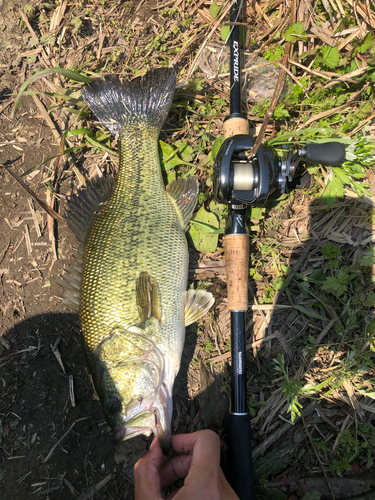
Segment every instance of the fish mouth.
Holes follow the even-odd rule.
[[[139,412],[129,419],[125,420],[122,426],[113,429],[114,439],[123,441],[134,437],[141,434],[149,437],[153,432],[158,439],[161,447],[164,454],[168,454],[171,448],[171,414],[168,403],[168,399],[165,403],[159,400],[159,401],[153,403],[150,409]],[[129,413],[133,413],[131,407]],[[140,410],[138,402],[138,412]]]

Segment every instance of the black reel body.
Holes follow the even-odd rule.
[[[291,149],[284,148],[284,159],[278,156],[274,148],[266,147],[260,147],[256,155],[251,158],[249,154],[256,140],[248,135],[236,135],[225,140],[217,155],[214,170],[214,181],[213,186],[215,199],[220,203],[230,203],[234,205],[244,204],[254,206],[262,206],[267,198],[274,190],[279,189],[284,193],[287,181],[291,181],[301,158],[311,162],[317,162],[332,165],[341,165],[345,159],[345,149],[341,143],[333,142],[318,144],[310,144],[296,152]]]
[[[246,204],[261,204],[265,201],[272,186],[275,188],[277,184],[275,177],[276,173],[274,166],[274,159],[269,154],[265,154],[264,150],[259,149],[257,156],[249,160],[246,153],[253,148],[255,140],[247,135],[236,135],[226,140],[223,144],[218,153],[215,164],[214,187],[214,195],[218,202],[223,203],[227,203],[231,200]]]

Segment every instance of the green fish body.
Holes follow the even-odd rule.
[[[188,251],[185,231],[196,204],[198,185],[196,178],[173,181],[165,190],[158,155],[158,137],[172,102],[175,86],[175,73],[173,69],[160,69],[147,73],[143,79],[122,82],[114,77],[98,79],[82,89],[83,98],[96,116],[115,135],[119,137],[120,150],[119,171],[113,190],[109,189],[105,201],[99,204],[97,200],[88,204],[95,213],[82,239],[84,243],[79,295],[79,317],[84,346],[96,389],[108,421],[114,430],[115,437],[125,439],[140,434],[156,433],[166,452],[170,445],[173,383],[178,372],[184,343],[185,327],[206,313],[213,303],[213,296],[206,292],[187,291]],[[71,222],[76,235],[79,229],[81,215],[71,211]],[[91,211],[82,205],[82,213]]]

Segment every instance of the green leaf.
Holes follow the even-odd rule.
[[[321,50],[322,60],[322,64],[327,67],[331,69],[337,68],[340,57],[340,53],[339,50],[335,47],[331,47],[327,45],[324,45]]]
[[[274,111],[273,116],[276,119],[280,119],[289,118],[290,116],[290,115],[287,109],[285,109],[285,105],[280,103],[276,106],[276,107]]]
[[[75,35],[77,33],[82,24],[82,20],[77,16],[76,16],[71,19],[71,23],[74,27],[72,31]]]
[[[170,145],[159,139],[159,144],[160,148],[159,152],[159,156],[162,167],[166,171],[168,171],[175,167],[179,165],[195,166],[179,158],[177,154],[178,150],[174,148]]]
[[[309,283],[320,285],[325,281],[326,277],[325,273],[320,269],[316,269],[310,276],[306,276],[297,272],[295,275],[295,282],[297,278]],[[291,270],[290,268],[285,268],[290,270],[287,274],[290,274]],[[286,267],[282,265],[282,269],[286,272],[284,268]]]
[[[179,152],[183,160],[187,162],[191,162],[193,158],[192,153],[193,153],[193,149],[190,145],[186,144],[182,144],[184,145],[179,146]]]
[[[284,56],[285,47],[280,46],[276,46],[269,49],[263,54],[263,57],[271,62],[282,58],[283,54]]]
[[[374,37],[372,33],[373,32],[369,32],[358,47],[358,51],[362,54],[366,52],[374,46]]]
[[[218,242],[218,234],[211,231],[216,230],[223,231],[218,226],[218,220],[214,214],[206,211],[202,206],[191,220],[191,226],[188,233],[190,236],[196,249],[201,252],[213,252],[216,250]],[[210,229],[210,233],[206,231]]]
[[[373,391],[367,391],[369,392],[362,390],[361,390],[357,388],[356,387],[356,391],[363,395],[372,398],[370,399],[375,399],[375,392]]]
[[[94,140],[90,137],[87,134],[86,137],[87,142],[96,147],[111,154],[115,156],[119,156],[118,153],[117,153],[109,148],[106,147],[102,144]]]
[[[375,247],[373,246],[369,248],[362,254],[362,255],[359,260],[359,264],[362,266],[369,267],[373,265],[375,261]]]
[[[266,207],[251,207],[250,209],[249,207],[250,216],[251,220],[261,220],[265,218]]]
[[[216,0],[214,0],[210,7],[209,11],[210,11],[211,16],[215,19],[217,18],[221,9],[222,5],[218,6]]]
[[[294,308],[298,310],[304,314],[310,317],[317,319],[322,320],[325,322],[327,322],[327,318],[325,318],[315,311],[313,309],[309,308],[299,305],[294,305]]]
[[[65,78],[76,81],[84,83],[91,83],[91,79],[81,74],[71,70],[56,67],[53,68],[42,70],[36,73],[26,80],[21,87],[15,101],[15,104],[12,116],[13,120],[19,106],[22,95],[25,90],[31,83],[48,75],[56,73],[63,75]]]
[[[221,36],[222,40],[226,42],[230,34],[230,26],[223,26],[221,30]]]
[[[220,148],[225,140],[224,136],[220,136],[219,138],[215,140],[213,144],[210,152],[204,161],[204,165],[214,166],[215,160]]]
[[[81,129],[77,129],[70,131],[69,130],[66,134],[66,138],[68,138],[72,136],[81,135],[79,134],[90,136],[94,135],[93,134],[93,132],[88,129],[84,128],[79,128]]]
[[[344,191],[344,186],[341,180],[336,176],[332,176],[332,178],[328,179],[327,184],[322,194],[322,200],[327,203],[331,207],[335,203],[337,198],[340,198],[344,197],[345,189]]]
[[[41,163],[29,169],[22,174],[21,177],[27,176],[28,175],[34,171],[39,170],[40,167],[46,164],[50,161],[56,158],[61,155],[55,155],[48,158]],[[81,146],[76,146],[69,148],[68,148],[63,151],[63,155],[65,155],[75,151],[83,148],[87,146],[83,145],[79,145]]]
[[[220,137],[214,141],[211,152],[212,152],[212,158],[215,162],[218,153],[221,147],[225,140],[224,136],[222,136]]]
[[[317,140],[312,141],[310,137],[314,134],[328,134],[332,135],[338,133],[335,129],[320,127],[312,127],[307,129],[298,131],[297,130],[277,136],[277,137],[268,141],[268,145],[272,145],[283,144],[291,138],[296,138],[301,136],[300,142],[308,139],[310,143],[311,142],[325,142],[332,141],[332,139],[327,139],[323,141],[315,141]],[[335,141],[342,142],[342,140],[335,138]]]
[[[315,385],[311,384],[308,384],[304,385],[300,391],[303,394],[308,394],[306,395],[313,394],[319,391],[333,379],[332,375],[331,377],[330,377],[319,384]]]
[[[277,474],[284,470],[287,466],[290,459],[290,451],[287,446],[283,443],[283,444],[269,452],[265,456],[261,456],[256,459],[254,468],[256,476],[258,480],[262,478],[267,477],[272,474]],[[267,487],[265,495],[258,498],[266,498],[270,500],[274,500],[279,499],[286,500],[288,496],[282,496],[280,497],[276,496],[274,497],[271,490]]]
[[[321,248],[323,256],[327,259],[335,259],[339,256],[341,255],[341,249],[336,245],[329,243],[323,243],[322,245],[321,243]]]
[[[322,285],[321,289],[337,297],[339,297],[344,293],[345,293],[347,289],[346,285],[340,283],[338,279],[333,277],[327,277],[326,282]]]
[[[355,273],[351,272],[350,273],[351,269],[345,266],[340,268],[336,275],[336,277],[340,283],[340,284],[345,285],[351,281],[353,279],[358,276],[358,271],[354,272]]]
[[[285,33],[285,40],[288,42],[294,43],[300,39],[301,37],[305,37],[306,35],[305,29],[303,23],[298,21],[287,29]]]
[[[190,223],[197,226],[201,229],[209,234],[222,234],[226,231],[225,230],[224,228],[217,228],[209,224],[193,219],[191,219]]]

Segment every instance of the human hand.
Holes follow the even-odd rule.
[[[209,430],[204,430],[189,434],[183,434],[172,436],[172,448],[181,455],[174,457],[163,464],[163,454],[157,438],[154,439],[147,454],[136,463],[134,469],[135,491],[135,500],[162,500],[161,491],[172,484],[180,478],[185,478],[183,487],[176,490],[168,496],[168,500],[224,500],[238,500],[237,496],[225,478],[220,465],[220,441],[217,434]]]

